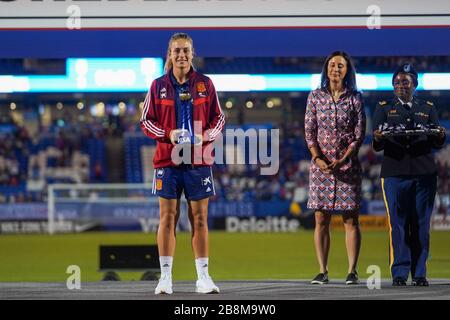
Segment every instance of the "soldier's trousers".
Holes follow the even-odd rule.
[[[392,278],[400,277],[406,280],[410,272],[412,278],[426,277],[426,262],[429,254],[430,228],[430,223],[434,202],[437,186],[437,175],[423,175],[421,176],[391,177],[382,178],[382,187],[384,200],[386,207],[388,216],[390,236],[389,260]]]

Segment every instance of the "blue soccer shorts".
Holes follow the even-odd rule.
[[[181,165],[177,167],[172,167],[158,168],[154,170],[153,185],[153,194],[166,199],[180,199],[183,191],[186,199],[196,201],[215,195],[214,181],[213,178],[211,166],[204,166],[194,167],[190,165]]]

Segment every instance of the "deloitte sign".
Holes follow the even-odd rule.
[[[228,232],[294,232],[298,231],[300,226],[300,222],[296,219],[289,218],[285,217],[268,217],[259,219],[255,217],[247,218],[227,217],[225,221],[225,230]]]

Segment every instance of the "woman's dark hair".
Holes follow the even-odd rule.
[[[329,90],[328,68],[328,64],[331,59],[336,56],[342,56],[346,60],[347,64],[347,72],[343,80],[343,84],[346,89],[353,93],[357,92],[356,77],[356,70],[350,57],[346,52],[342,51],[335,51],[329,55],[326,59],[322,69],[321,76],[321,81],[320,88],[325,91]]]

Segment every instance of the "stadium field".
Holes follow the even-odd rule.
[[[99,272],[99,244],[151,244],[156,242],[155,234],[133,233],[83,233],[81,234],[37,235],[0,235],[0,282],[58,282],[67,280],[66,268],[70,265],[78,265],[81,269],[81,281],[100,281],[103,273]],[[211,261],[210,272],[215,280],[311,279],[318,272],[313,243],[313,232],[303,230],[296,233],[236,233],[210,232]],[[388,261],[388,233],[383,231],[364,232],[359,267],[360,278],[365,279],[368,275],[366,271],[369,265],[380,265],[382,278],[389,278]],[[428,274],[430,278],[450,278],[450,232],[435,232],[431,233],[431,245]],[[177,251],[175,256],[173,275],[175,281],[195,279],[196,275],[190,243],[190,233],[178,233],[177,238]],[[329,264],[330,279],[344,278],[347,273],[347,262],[344,239],[344,231],[332,231],[332,241]],[[118,273],[122,280],[139,280],[141,273],[123,272]]]

